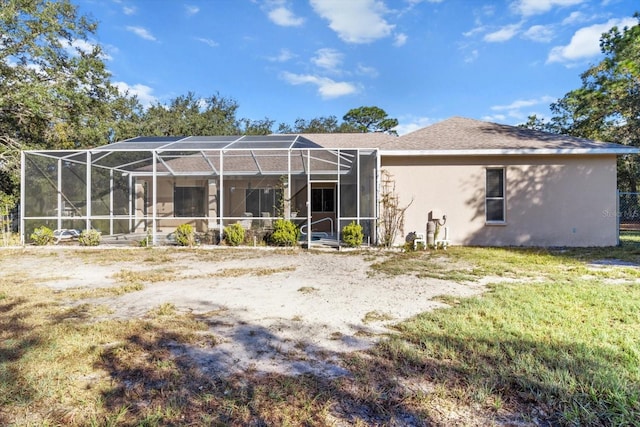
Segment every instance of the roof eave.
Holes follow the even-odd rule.
[[[564,148],[556,149],[537,149],[533,148],[527,149],[496,149],[436,150],[388,150],[380,149],[380,156],[484,156],[507,155],[609,155],[640,154],[640,149],[631,147],[624,147],[622,148],[574,148],[568,149]]]

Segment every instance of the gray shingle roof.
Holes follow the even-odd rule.
[[[469,154],[491,151],[518,152],[578,152],[619,150],[629,148],[620,145],[533,130],[459,117],[454,117],[435,124],[404,135],[398,138],[397,142],[389,142],[379,147],[384,154],[390,151],[402,150],[412,151],[447,152],[453,154],[457,151],[469,152]]]

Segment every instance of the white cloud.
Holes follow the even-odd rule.
[[[483,40],[487,42],[501,42],[508,41],[516,35],[520,28],[520,24],[513,24],[501,28],[501,29],[492,33],[486,34],[483,39]]]
[[[198,13],[199,13],[200,9],[199,7],[191,5],[185,5],[186,14],[189,16],[192,16]]]
[[[311,4],[315,12],[323,18],[329,21],[329,27],[338,34],[343,41],[350,43],[369,43],[379,39],[384,38],[390,35],[395,26],[388,23],[383,16],[386,12],[386,8],[382,2],[377,0],[351,0],[347,1],[339,0],[311,0]]]
[[[156,38],[146,29],[142,27],[136,26],[128,26],[125,28],[129,31],[146,40],[155,41],[156,41]]]
[[[271,21],[277,25],[284,26],[291,26],[295,27],[303,25],[305,18],[297,17],[287,8],[283,6],[280,6],[273,9],[268,12],[268,16]]]
[[[505,105],[492,106],[491,109],[495,111],[516,110],[537,105],[544,104],[549,104],[557,100],[550,96],[543,96],[538,98],[523,100],[517,100],[512,102],[511,104]]]
[[[324,77],[312,75],[308,75],[296,74],[288,72],[285,72],[280,76],[291,85],[312,84],[317,86],[319,95],[324,99],[330,99],[352,94],[357,92],[358,90],[357,86],[348,82],[337,82],[331,79]]]
[[[544,114],[537,111],[535,111],[542,107],[548,109],[549,105],[557,100],[556,98],[546,95],[537,98],[527,99],[518,99],[509,104],[492,106],[490,109],[496,113],[489,115],[483,117],[483,120],[506,123],[507,119],[511,119],[511,121],[521,122],[525,121],[527,117],[534,114],[541,118]]]
[[[518,0],[511,3],[511,8],[517,13],[524,16],[528,16],[545,13],[556,7],[562,7],[578,5],[587,1],[588,0]]]
[[[439,121],[440,120],[427,117],[419,117],[409,116],[407,117],[400,117],[398,126],[393,129],[400,135],[404,135],[431,125]]]
[[[479,51],[476,49],[474,49],[466,55],[464,59],[464,62],[469,63],[471,63],[475,61],[479,56]]]
[[[406,44],[408,37],[407,35],[403,33],[400,33],[395,35],[395,39],[393,44],[398,47],[402,46],[405,44]]]
[[[493,115],[486,115],[482,117],[481,116],[481,120],[489,122],[498,123],[502,123],[506,122],[507,116],[506,116],[502,114],[497,114]]]
[[[332,71],[336,71],[336,68],[341,64],[344,55],[338,51],[334,49],[328,48],[323,48],[316,51],[316,56],[312,57],[311,60],[316,66]]]
[[[137,11],[136,7],[130,6],[124,6],[123,9],[123,13],[126,15],[134,15]]]
[[[357,69],[357,73],[360,75],[364,75],[373,78],[375,78],[379,76],[379,72],[373,67],[365,66],[361,64],[358,64]]]
[[[87,54],[92,52],[97,46],[85,40],[77,39],[73,40],[70,44],[67,40],[61,38],[59,41],[64,48],[68,51],[70,55],[77,56],[79,51],[80,52]],[[111,60],[113,59],[110,55],[103,51],[102,51],[99,56],[102,60]]]
[[[523,33],[523,37],[530,40],[538,42],[550,42],[553,38],[554,32],[550,26],[534,25],[528,29]]]
[[[578,11],[574,11],[567,17],[562,21],[562,25],[568,25],[587,21],[587,17],[585,17],[583,13]]]
[[[633,18],[626,18],[622,19],[612,19],[602,24],[597,24],[582,28],[576,31],[572,37],[568,45],[554,47],[550,52],[547,59],[547,63],[552,63],[557,62],[566,63],[575,62],[597,56],[600,52],[599,42],[602,34],[608,31],[615,26],[621,28],[626,26],[630,27],[637,24],[637,20]]]
[[[114,82],[114,84],[118,89],[122,93],[127,93],[131,96],[135,95],[138,99],[142,105],[145,108],[158,101],[158,99],[152,94],[153,90],[151,87],[144,85],[140,84],[130,85],[124,82]]]
[[[282,48],[277,56],[270,57],[266,58],[270,61],[275,62],[286,62],[295,57],[295,56],[292,52],[287,49],[283,48],[283,50]]]
[[[219,43],[214,40],[206,38],[203,38],[197,37],[194,39],[205,44],[209,46],[210,47],[215,47],[219,46]]]

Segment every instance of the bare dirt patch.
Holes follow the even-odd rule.
[[[172,304],[178,310],[199,314],[210,326],[210,333],[215,336],[215,345],[204,347],[177,345],[173,350],[176,355],[191,357],[207,374],[221,377],[240,372],[295,374],[311,373],[327,377],[347,374],[340,361],[340,354],[370,348],[381,337],[392,332],[389,326],[420,313],[444,305],[432,298],[444,295],[463,297],[475,295],[485,290],[482,284],[465,284],[410,275],[389,276],[371,273],[370,264],[384,256],[376,252],[358,253],[318,252],[298,250],[286,251],[266,249],[228,250],[221,248],[206,250],[150,249],[128,249],[114,256],[112,251],[122,251],[118,248],[58,248],[52,249],[28,248],[14,256],[0,259],[0,267],[6,274],[18,274],[38,279],[40,284],[63,292],[120,286],[122,277],[131,277],[144,283],[140,290],[114,295],[83,299],[72,304],[92,304],[110,307],[109,318],[138,318],[165,304]],[[154,279],[144,282],[145,274]],[[166,274],[164,280],[157,274]]]

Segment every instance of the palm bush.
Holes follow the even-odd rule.
[[[342,232],[342,239],[345,244],[350,247],[357,247],[361,245],[364,239],[363,230],[362,226],[353,221],[351,223],[343,227]]]
[[[42,226],[35,229],[33,233],[29,236],[35,245],[40,246],[48,245],[54,242],[55,239],[53,231],[46,226]]]
[[[243,243],[245,239],[245,235],[246,231],[243,226],[239,223],[234,223],[229,225],[224,228],[224,239],[227,245],[232,246],[237,246]]]
[[[82,246],[98,246],[101,241],[101,234],[98,230],[88,229],[87,230],[83,230],[80,234],[78,238],[79,244]]]
[[[181,224],[176,228],[175,235],[175,239],[177,244],[181,246],[186,246],[190,247],[194,246],[195,242],[195,230],[191,224]]]
[[[270,243],[277,246],[292,246],[297,244],[300,235],[300,231],[296,224],[289,220],[279,219],[274,222],[274,229],[269,238]]]

